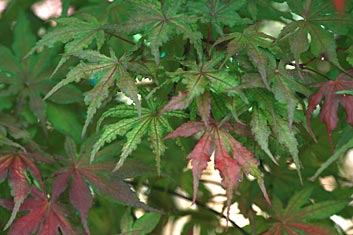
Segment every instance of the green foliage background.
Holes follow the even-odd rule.
[[[13,0],[8,2],[0,17],[0,149],[2,160],[17,153],[29,158],[40,170],[42,179],[38,180],[29,169],[24,169],[27,183],[39,189],[42,182],[48,195],[56,195],[52,188],[60,171],[75,166],[96,174],[94,178],[84,177],[94,200],[88,214],[88,224],[91,234],[160,234],[166,225],[186,215],[190,218],[182,230],[182,234],[193,234],[193,227],[200,227],[200,234],[346,234],[330,218],[334,213],[349,220],[353,215],[353,209],[348,205],[352,192],[352,179],[343,174],[345,152],[353,147],[352,111],[353,101],[342,102],[339,97],[353,96],[352,70],[353,62],[352,15],[353,3],[347,0],[344,12],[337,12],[331,0],[282,1],[228,0],[144,0],[138,1],[62,0],[63,15],[55,20],[42,21],[32,11],[33,0]],[[188,154],[192,151],[201,134],[187,138],[163,139],[167,135],[187,121],[192,121],[220,126],[230,124],[229,133],[256,157],[259,166],[252,173],[258,180],[245,176],[238,186],[235,178],[229,180],[239,187],[232,193],[231,202],[237,202],[241,214],[251,222],[242,229],[231,219],[228,230],[220,221],[225,219],[226,202],[223,211],[215,211],[207,205],[217,197],[204,185],[210,182],[219,186],[222,182],[200,181],[195,210],[179,208],[174,198],[183,198],[191,202],[193,193],[193,173],[188,167]],[[12,212],[6,209],[5,199],[15,198],[10,174],[5,163],[0,160],[0,206],[0,229],[4,228]],[[310,102],[310,96],[319,90],[315,83],[334,81],[340,76],[349,81],[347,86],[337,88],[331,95],[317,102],[320,106],[310,115],[305,110],[316,108]],[[85,234],[80,218],[81,212],[72,201],[69,190],[64,190],[57,202],[68,210],[64,213],[78,234]],[[319,179],[330,175],[335,181],[333,190],[326,190]],[[259,186],[264,183],[272,205],[267,203]],[[325,104],[330,116],[326,119],[319,116]],[[337,126],[329,122],[336,112],[339,119]],[[138,207],[147,212],[137,220],[136,213]],[[147,204],[140,203],[135,195],[144,195]],[[74,8],[74,14],[67,17],[68,6]],[[269,34],[268,28],[279,29],[277,33]],[[226,150],[232,152],[231,144],[224,143]],[[27,213],[20,210],[15,216],[19,218]],[[257,213],[252,205],[259,207],[264,213]],[[309,120],[314,136],[308,130]],[[30,192],[24,199],[34,196]],[[8,229],[0,234],[8,234]]]

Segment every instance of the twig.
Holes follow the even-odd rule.
[[[166,190],[164,187],[156,186],[152,186],[145,184],[143,185],[145,186],[149,186],[153,189],[163,192],[167,192],[168,194],[182,198],[191,202],[193,201],[193,199],[187,196],[181,194],[169,189]],[[195,204],[198,206],[205,209],[222,218],[227,219],[227,216],[223,215],[223,214],[209,207],[205,204],[197,200],[196,199]],[[236,228],[244,235],[250,235],[250,234],[236,224],[233,220],[229,219],[229,222]],[[133,185],[137,185],[133,183],[135,182],[130,182],[130,181],[126,183],[128,183]]]

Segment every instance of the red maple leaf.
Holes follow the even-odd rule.
[[[333,147],[331,135],[333,130],[335,129],[339,121],[337,113],[339,104],[343,107],[346,113],[346,122],[353,126],[353,96],[345,94],[337,94],[338,91],[349,90],[353,90],[353,81],[350,77],[343,73],[336,78],[337,79],[319,83],[313,85],[313,87],[321,87],[317,92],[310,96],[309,100],[309,104],[306,113],[306,117],[308,129],[311,136],[315,139],[310,123],[310,117],[312,113],[321,102],[324,97],[325,99],[324,104],[320,112],[320,120],[326,124],[327,131],[331,149],[333,152]]]
[[[64,213],[64,209],[58,204],[54,198],[50,199],[47,196],[44,192],[41,192],[36,188],[32,186],[31,189],[31,193],[32,197],[27,198],[21,206],[19,211],[28,211],[30,212],[16,219],[9,230],[8,235],[30,235],[34,234],[43,235],[73,235],[77,234],[70,224],[66,218],[66,213]],[[12,200],[0,200],[0,205],[10,210],[12,210],[14,204]]]
[[[248,150],[239,142],[234,139],[228,132],[235,129],[230,123],[224,122],[220,125],[211,119],[207,125],[203,122],[190,121],[183,124],[174,131],[167,135],[165,139],[180,137],[188,137],[203,131],[202,136],[191,152],[188,157],[191,161],[193,177],[193,185],[194,189],[193,202],[195,202],[198,190],[199,180],[203,171],[205,170],[212,154],[215,153],[215,168],[219,171],[222,178],[222,186],[226,189],[227,197],[227,219],[229,216],[229,209],[231,202],[233,192],[236,190],[239,183],[242,179],[243,175],[242,170],[246,173],[252,173],[256,172],[258,162],[249,150]],[[230,150],[225,146],[231,146],[233,149],[233,153],[231,157]],[[266,191],[264,190],[265,198],[268,199]],[[233,146],[237,146],[238,149],[234,149]],[[263,185],[260,189],[264,189]],[[255,174],[258,176],[261,174]]]
[[[79,211],[82,224],[85,230],[86,234],[91,234],[87,222],[87,216],[93,202],[93,195],[90,189],[90,185],[95,190],[105,195],[132,206],[142,208],[148,210],[153,210],[153,209],[139,201],[128,185],[121,179],[117,177],[113,180],[109,180],[103,175],[113,171],[114,164],[110,163],[89,163],[89,155],[90,151],[83,149],[80,154],[76,154],[74,143],[69,139],[66,144],[66,149],[71,158],[70,161],[62,157],[62,162],[66,162],[66,166],[60,169],[53,174],[55,176],[52,187],[52,199],[55,200],[68,188],[70,177],[72,180],[69,191],[69,198],[72,205]]]
[[[22,154],[17,153],[4,156],[0,158],[0,182],[7,176],[9,184],[11,188],[11,193],[13,197],[14,203],[11,216],[8,222],[5,227],[6,230],[11,224],[13,222],[20,207],[31,190],[31,185],[27,177],[27,173],[28,171],[31,175],[41,186],[43,189],[41,174],[39,170],[33,162],[28,158],[29,154]]]

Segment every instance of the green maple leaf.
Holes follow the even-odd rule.
[[[22,109],[29,107],[30,111],[35,115],[35,120],[31,122],[39,121],[41,123],[44,130],[46,121],[45,106],[42,96],[48,92],[55,82],[51,80],[47,80],[53,68],[49,62],[51,60],[55,60],[57,50],[45,50],[39,55],[34,55],[27,59],[23,59],[24,56],[35,43],[36,39],[30,28],[30,23],[23,12],[20,11],[16,25],[14,28],[14,41],[11,49],[0,45],[0,82],[3,86],[3,89],[0,89],[0,96],[7,97],[11,100],[17,102],[16,113],[21,113],[26,112]],[[76,95],[79,91],[73,87],[68,87],[51,99],[52,101],[69,103],[79,101]],[[62,92],[67,93],[71,93],[72,97],[66,97],[64,101]]]
[[[292,0],[288,2],[291,9],[299,16],[299,20],[293,21],[285,26],[278,37],[277,41],[281,40],[288,37],[290,48],[294,56],[297,66],[299,63],[300,55],[310,49],[311,53],[316,57],[323,56],[334,64],[340,67],[336,52],[335,32],[339,34],[347,31],[352,21],[350,16],[342,14],[338,14],[335,12],[331,2],[327,1],[316,0],[298,1]],[[311,38],[310,43],[308,37],[309,33]]]
[[[161,114],[151,102],[149,102],[149,108],[141,108],[141,117],[137,117],[137,111],[133,106],[123,105],[119,105],[104,112],[99,121],[98,122],[98,129],[102,122],[102,121],[109,117],[116,118],[120,120],[114,123],[105,125],[102,133],[97,141],[94,145],[91,154],[91,160],[93,160],[98,150],[107,143],[109,143],[114,140],[119,136],[126,136],[126,141],[123,146],[120,158],[115,168],[115,170],[119,169],[123,164],[125,160],[137,147],[142,140],[143,137],[147,135],[149,137],[153,151],[156,156],[157,169],[160,171],[160,158],[163,154],[166,148],[163,141],[163,138],[166,133],[173,130],[167,119],[171,117],[184,117],[185,115],[179,111],[168,111]]]
[[[307,205],[309,199],[313,189],[304,189],[292,197],[289,201],[286,208],[284,210],[281,202],[277,199],[273,200],[273,209],[272,216],[273,222],[271,227],[262,235],[271,235],[298,234],[309,235],[313,234],[318,235],[329,235],[334,234],[332,230],[326,227],[309,222],[316,220],[325,219],[340,211],[347,206],[347,202],[337,201],[328,201]]]
[[[200,44],[202,36],[200,32],[195,31],[195,27],[196,17],[191,17],[181,12],[185,6],[184,7],[183,1],[166,1],[162,3],[143,3],[139,2],[130,4],[134,7],[134,12],[129,21],[122,26],[116,26],[116,30],[120,31],[124,31],[128,33],[142,33],[150,43],[151,51],[156,63],[159,64],[160,58],[160,54],[159,47],[177,35],[182,34],[185,39],[189,39],[191,43],[195,48],[199,58],[201,58],[202,52],[201,44]]]
[[[86,120],[83,128],[82,135],[84,135],[90,122],[92,119],[98,108],[100,108],[105,99],[109,96],[109,90],[116,84],[127,96],[133,100],[140,116],[141,111],[137,88],[134,80],[127,71],[128,63],[128,59],[126,55],[124,55],[120,58],[116,57],[112,50],[110,57],[99,53],[100,52],[89,50],[85,51],[77,52],[70,54],[71,55],[80,58],[82,61],[76,66],[70,70],[65,79],[61,80],[58,84],[55,85],[45,97],[45,99],[51,96],[60,89],[70,83],[74,82],[78,82],[82,79],[92,80],[96,83],[93,88],[85,93],[85,102],[88,107]]]
[[[297,172],[301,182],[302,182],[302,179],[300,171],[301,167],[301,164],[299,159],[298,142],[295,136],[294,128],[291,129],[287,122],[285,116],[285,112],[281,111],[284,109],[280,105],[276,105],[275,97],[272,96],[272,94],[260,89],[254,89],[249,92],[256,104],[253,108],[251,124],[252,129],[255,139],[270,158],[276,163],[276,161],[268,147],[268,143],[270,134],[273,133],[276,137],[278,142],[285,147],[292,157],[296,167]],[[261,100],[261,103],[257,102]]]
[[[199,96],[208,90],[214,93],[219,93],[226,92],[226,88],[227,89],[234,87],[237,83],[237,79],[224,70],[219,70],[215,69],[215,66],[218,65],[220,58],[215,58],[211,60],[204,63],[198,64],[194,62],[183,62],[183,65],[189,69],[186,71],[180,70],[169,74],[176,75],[182,77],[182,83],[186,85],[187,96],[184,98],[190,102],[195,98]],[[188,107],[185,104],[184,107]]]
[[[71,54],[71,53],[80,51],[90,46],[94,41],[98,51],[103,46],[105,39],[104,24],[98,21],[95,17],[88,14],[80,14],[80,17],[69,17],[59,18],[55,20],[58,25],[52,29],[49,33],[45,34],[42,39],[37,42],[36,44],[27,55],[28,56],[35,52],[37,50],[43,47],[52,47],[58,43],[61,43],[65,44],[65,52],[53,73],[54,74],[67,60]]]
[[[303,84],[298,81],[286,71],[284,63],[280,62],[278,69],[274,69],[272,74],[270,75],[271,87],[276,99],[280,102],[286,104],[288,116],[288,122],[291,129],[292,125],[297,104],[298,104],[300,99],[298,99],[297,94],[298,93],[305,95],[307,98],[311,94],[310,90]]]
[[[217,40],[213,46],[214,47],[224,42],[228,41],[226,53],[227,55],[222,65],[223,65],[233,56],[235,56],[242,52],[245,52],[254,66],[259,72],[265,86],[269,89],[268,74],[268,68],[271,60],[274,60],[273,56],[265,50],[271,48],[271,50],[277,50],[277,48],[273,47],[271,41],[273,41],[272,37],[256,31],[253,27],[249,27],[242,33],[236,32],[226,35]]]
[[[241,18],[237,12],[237,11],[247,2],[243,0],[239,1],[232,1],[226,0],[222,1],[214,0],[202,0],[204,1],[195,2],[189,1],[188,5],[191,11],[197,15],[200,15],[201,19],[199,20],[203,23],[211,23],[215,28],[218,34],[223,35],[223,30],[222,26],[228,26],[232,27],[235,25],[248,24],[252,21],[246,18]]]

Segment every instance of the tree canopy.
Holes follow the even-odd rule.
[[[353,219],[353,208],[349,205],[353,191],[352,158],[348,151],[353,148],[353,2],[338,0],[258,0],[120,0],[104,1],[100,0],[60,1],[61,15],[44,20],[35,12],[36,0],[1,1],[5,8],[0,16],[0,215],[0,234],[18,235],[127,234],[132,235],[163,234],[181,218],[188,218],[182,225],[180,234],[285,235],[335,235],[348,234],[332,216]],[[239,213],[248,221],[244,226],[233,218]],[[219,180],[210,180],[207,174],[219,174]],[[188,207],[179,205],[181,199],[187,201]]]

